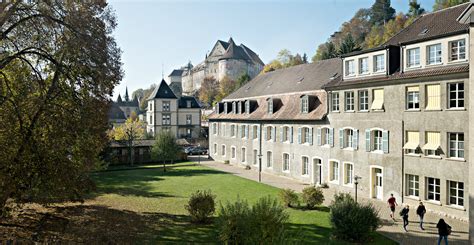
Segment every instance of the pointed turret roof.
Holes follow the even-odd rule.
[[[247,54],[243,49],[242,47],[237,46],[234,42],[232,38],[230,38],[228,47],[225,52],[221,59],[235,59],[250,60],[250,58]]]
[[[177,99],[177,97],[173,92],[164,79],[160,82],[160,84],[155,89],[148,99],[148,100],[157,99],[167,98],[172,99]]]
[[[129,101],[128,88],[127,86],[126,88],[125,97],[125,101],[128,102]]]
[[[122,101],[121,95],[119,93],[117,100],[118,103],[121,103]]]

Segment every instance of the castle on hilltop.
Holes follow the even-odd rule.
[[[173,70],[169,76],[171,84],[182,84],[182,93],[186,95],[192,95],[198,90],[199,90],[205,77],[213,77],[219,81],[226,77],[230,79],[235,80],[241,76],[247,74],[252,78],[259,74],[265,65],[256,53],[243,44],[237,45],[231,37],[228,42],[218,40],[208,55],[207,54],[205,60],[195,66],[190,63],[186,66]]]

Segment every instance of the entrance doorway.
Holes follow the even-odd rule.
[[[315,185],[321,185],[322,183],[322,163],[321,159],[317,158],[314,158],[313,161],[313,168],[312,183]]]
[[[383,198],[383,172],[381,168],[372,168],[372,174],[371,172],[372,178],[372,198],[380,199],[381,201]]]

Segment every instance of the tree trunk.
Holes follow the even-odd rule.
[[[166,160],[163,160],[163,171],[166,172]]]

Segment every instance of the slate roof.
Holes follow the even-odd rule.
[[[263,65],[265,65],[263,62],[255,52],[246,46],[242,44],[238,45],[237,46],[231,37],[228,42],[227,42],[220,40],[216,41],[221,44],[226,51],[219,59],[238,59],[250,61]]]
[[[402,30],[383,45],[397,45],[418,42],[451,35],[465,33],[469,32],[469,25],[458,23],[457,19],[469,5],[471,3],[467,2],[459,5],[434,12],[421,15],[411,24]]]
[[[162,98],[169,99],[177,99],[177,97],[173,92],[166,82],[165,80],[162,80],[159,85],[154,90],[147,100],[158,99],[164,99]]]
[[[183,69],[174,69],[169,76],[182,76],[182,75],[184,71]]]
[[[108,113],[108,116],[109,120],[126,120],[126,117],[123,111],[121,110],[116,102],[112,102],[111,101],[110,106]]]
[[[334,77],[334,78],[340,76],[342,67],[342,62],[339,57],[308,64],[304,64],[277,70],[259,75],[237,90],[224,99],[224,101],[253,97],[290,93],[319,90]]]
[[[195,97],[187,96],[182,96],[178,101],[178,107],[181,108],[188,108],[187,105],[187,101],[191,101],[191,107],[189,108],[201,108],[200,104],[198,102]]]

